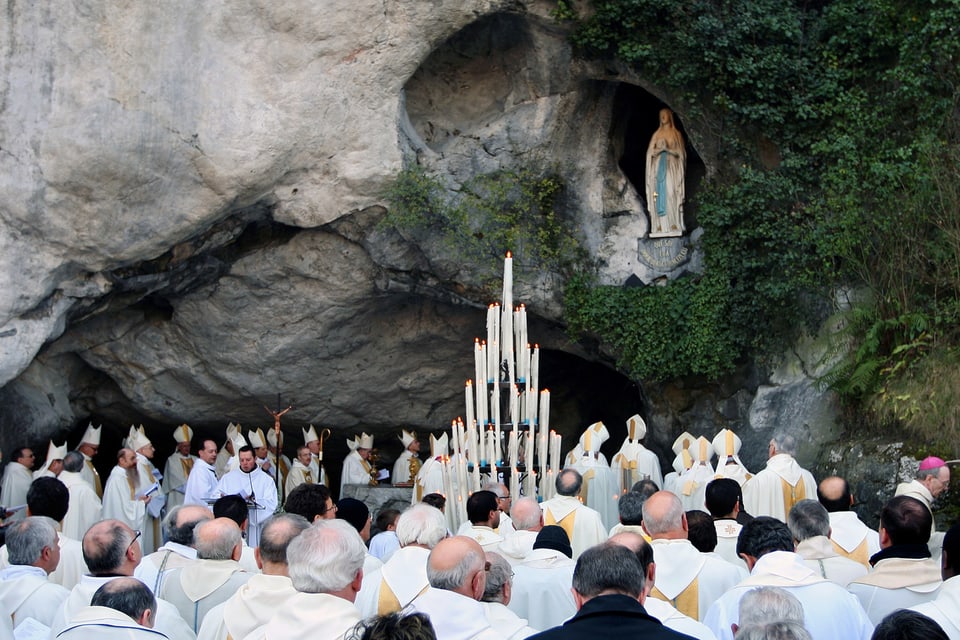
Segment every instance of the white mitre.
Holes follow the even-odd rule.
[[[127,439],[127,446],[134,451],[138,451],[142,448],[151,444],[151,442],[145,434],[142,425],[139,428],[131,426]]]
[[[737,464],[742,465],[738,455],[742,445],[742,441],[732,430],[726,429],[722,429],[713,439],[712,444],[718,458],[717,463],[717,468],[718,472],[722,467],[726,465],[729,459],[734,460]]]
[[[319,441],[319,438],[315,429],[312,424],[306,429],[301,429],[304,441],[305,444],[314,441]]]
[[[80,441],[81,444],[86,443],[95,446],[99,446],[101,439],[101,434],[102,426],[94,427],[90,422]]]
[[[580,437],[579,442],[584,454],[592,453],[600,451],[601,445],[609,439],[609,433],[605,426],[602,422],[596,422],[589,427]]]
[[[174,438],[177,443],[187,442],[191,442],[194,433],[191,427],[185,423],[177,427],[174,432]]]
[[[447,434],[443,433],[439,438],[434,437],[431,433],[430,438],[431,458],[435,458],[439,456],[445,456],[449,451],[449,439]]]
[[[258,428],[254,431],[252,430],[248,432],[248,440],[249,444],[254,450],[262,447],[266,447],[266,439],[261,428]]]
[[[409,432],[403,429],[402,428],[402,433],[398,437],[401,441],[405,449],[409,447],[416,439],[416,434],[413,432]]]
[[[695,446],[691,447],[690,452],[692,456],[697,463],[708,463],[713,457],[714,453],[714,449],[711,443],[705,437],[701,436],[694,443]]]
[[[643,439],[648,431],[644,420],[637,413],[626,420],[628,439],[630,441],[639,441]]]
[[[365,432],[359,436],[358,441],[358,448],[365,449],[372,449],[374,445],[374,436],[370,434],[366,434]]]

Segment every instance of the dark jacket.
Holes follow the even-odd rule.
[[[648,615],[641,604],[635,599],[625,595],[613,594],[597,596],[587,601],[575,616],[562,625],[531,636],[527,640],[595,640],[599,638],[609,638],[645,640],[691,640],[690,636],[676,632],[666,627],[658,620]]]

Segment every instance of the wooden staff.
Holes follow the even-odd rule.
[[[278,404],[278,410],[274,411],[263,405],[268,414],[274,417],[274,429],[277,442],[277,452],[275,458],[275,470],[277,489],[277,493],[279,500],[281,506],[285,501],[284,490],[280,465],[280,458],[282,454],[282,448],[283,444],[281,428],[281,417],[292,409],[292,405],[283,410],[279,410],[279,401]]]

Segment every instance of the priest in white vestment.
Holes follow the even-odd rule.
[[[80,473],[84,465],[82,454],[76,451],[67,453],[64,460],[64,468],[58,478],[69,490],[69,507],[67,513],[62,522],[62,529],[67,536],[74,539],[81,539],[89,527],[101,519],[102,507],[101,501],[97,496],[95,490],[85,481]]]
[[[878,532],[870,528],[859,519],[857,513],[853,511],[854,497],[846,480],[836,476],[831,476],[820,482],[817,492],[818,501],[825,507],[829,514],[831,531],[830,538],[836,551],[841,555],[870,568],[869,558],[880,551]]]
[[[804,625],[815,640],[870,640],[874,628],[857,598],[838,585],[821,577],[804,564],[802,557],[792,551],[794,543],[787,525],[773,518],[760,516],[743,527],[738,547],[745,556],[751,572],[749,577],[725,593],[710,607],[703,622],[711,629],[719,640],[733,640],[731,625],[739,622],[739,603],[744,594],[758,586],[771,586],[783,588],[800,601],[805,613]]]
[[[716,477],[711,461],[714,453],[712,445],[705,437],[701,436],[694,441],[691,447],[681,454],[689,453],[692,457],[692,463],[681,472],[676,480],[674,493],[680,498],[685,511],[696,510],[705,511],[705,493],[707,484]]]
[[[731,563],[746,570],[746,564],[737,552],[737,542],[742,526],[738,519],[741,507],[742,491],[740,484],[734,478],[717,478],[708,483],[705,494],[705,505],[713,520],[717,537],[717,545],[714,550],[717,555]]]
[[[714,438],[712,442],[714,451],[717,456],[715,471],[717,477],[722,477],[736,480],[741,487],[753,477],[743,464],[738,455],[742,445],[741,439],[732,431],[728,429],[722,429]]]
[[[685,431],[676,438],[672,446],[672,450],[675,456],[672,462],[673,471],[664,476],[663,490],[670,491],[679,496],[678,481],[679,477],[683,472],[691,467],[693,463],[693,457],[689,450],[693,446],[696,439],[690,433]]]
[[[515,531],[500,543],[498,552],[513,564],[521,562],[533,550],[533,546],[539,532],[543,527],[543,513],[535,497],[522,497],[513,504],[511,511]]]
[[[684,615],[701,621],[712,603],[746,576],[745,571],[714,555],[702,553],[693,546],[688,539],[686,514],[679,498],[666,490],[654,494],[643,503],[643,528],[651,538],[651,545],[658,570],[656,584],[650,596],[669,602]]]
[[[581,436],[579,443],[583,452],[580,458],[568,467],[576,470],[581,474],[583,481],[580,497],[584,504],[597,512],[601,517],[605,530],[610,530],[618,521],[617,500],[619,496],[619,488],[617,476],[605,460],[601,461],[600,447],[609,437],[609,433],[602,421],[589,426]]]
[[[744,487],[744,506],[747,512],[754,516],[763,515],[773,517],[785,523],[790,509],[799,501],[806,498],[815,498],[817,485],[811,473],[801,467],[794,458],[797,446],[796,439],[793,435],[781,432],[774,435],[769,444],[769,458],[765,468],[754,476]]]
[[[188,478],[197,458],[190,453],[193,430],[188,424],[181,424],[174,431],[174,438],[176,442],[176,450],[168,457],[164,468],[162,488],[166,496],[168,509],[183,504]]]
[[[266,431],[268,450],[268,454],[267,459],[270,465],[279,470],[281,475],[280,486],[284,489],[284,498],[286,494],[285,486],[292,463],[288,456],[282,453],[282,445],[286,443],[286,438],[281,432],[281,439],[282,443],[278,445],[276,429],[271,428]]]
[[[511,599],[507,606],[521,618],[527,619],[531,627],[545,630],[561,624],[575,614],[577,609],[571,590],[575,563],[571,557],[573,552],[565,532],[555,524],[542,528],[537,534],[531,551],[521,560],[513,564],[514,579],[512,585]]]
[[[58,533],[50,519],[42,517],[30,517],[7,528],[6,537],[10,566],[0,571],[0,610],[17,628],[28,616],[49,627],[57,610],[70,594],[65,588],[48,580],[48,576],[56,568],[60,558],[60,550],[58,542]]]
[[[354,603],[363,578],[362,570],[366,549],[356,530],[346,521],[334,519],[319,521],[296,537],[286,548],[290,579],[297,593],[288,599],[276,610],[268,623],[249,636],[247,640],[288,640],[292,638],[310,638],[314,640],[339,640],[361,620],[360,613]]]
[[[579,496],[583,477],[574,469],[564,469],[556,476],[556,497],[541,503],[545,525],[560,525],[569,537],[573,551],[573,558],[576,559],[586,549],[607,539],[607,530],[599,514],[594,510],[581,503]]]
[[[344,460],[341,478],[341,493],[347,485],[366,485],[377,484],[372,476],[373,468],[369,462],[369,456],[374,443],[374,436],[363,433],[357,439],[347,439],[348,448],[351,450]]]
[[[250,547],[256,547],[259,543],[259,533],[264,521],[274,513],[278,505],[278,496],[273,479],[258,467],[252,448],[247,445],[239,449],[239,467],[229,472],[219,480],[216,492],[221,495],[239,495],[247,502],[249,515],[248,520],[247,540]]]
[[[102,426],[95,427],[90,423],[84,433],[76,450],[82,454],[84,458],[84,467],[82,473],[84,480],[88,482],[97,494],[98,498],[102,499],[103,493],[103,484],[100,475],[93,462],[93,457],[97,455],[99,449]]]
[[[163,475],[152,465],[152,459],[155,454],[155,449],[152,443],[145,434],[144,428],[141,424],[138,428],[131,425],[127,440],[127,447],[136,451],[137,463],[136,469],[139,475],[140,484],[139,495],[149,492],[150,501],[144,501],[147,506],[145,515],[141,545],[144,553],[152,553],[161,543],[160,514],[165,503],[166,498],[160,487]],[[156,490],[150,492],[153,486]]]
[[[163,521],[163,530],[166,542],[153,553],[142,557],[134,572],[134,576],[148,586],[154,594],[159,594],[166,578],[173,571],[197,562],[197,553],[194,545],[194,531],[197,525],[214,517],[209,508],[198,505],[181,505],[168,511]]]
[[[624,441],[619,452],[611,459],[611,466],[617,477],[619,493],[629,492],[636,482],[645,479],[651,479],[656,483],[658,489],[663,489],[663,478],[659,458],[654,452],[646,448],[642,443],[647,431],[646,424],[640,416],[636,414],[627,419],[627,437]]]
[[[401,514],[397,521],[396,531],[401,547],[377,570],[364,576],[361,588],[356,599],[356,605],[364,618],[376,615],[384,615],[399,611],[405,607],[428,586],[427,573],[427,562],[430,551],[441,540],[447,536],[446,520],[438,509],[422,503],[412,506]]]
[[[26,504],[27,493],[33,480],[32,468],[36,459],[31,448],[25,448],[14,449],[12,458],[7,464],[3,477],[0,493],[0,505],[6,508],[22,506]],[[23,520],[27,515],[22,508],[9,518],[10,521]]]
[[[158,640],[166,637],[161,633],[152,629],[157,606],[156,599],[143,583],[133,578],[118,578],[104,584],[93,596],[90,606],[83,608],[67,623],[67,627],[56,637],[65,640],[83,640],[95,636],[98,640]]]
[[[261,545],[255,550],[257,564],[262,573],[252,575],[226,602],[211,609],[206,615],[198,633],[198,640],[226,640],[230,638],[242,639],[268,623],[275,612],[297,593],[289,577],[287,549],[291,541],[311,526],[304,517],[294,514],[282,513],[273,516],[265,522],[261,536]]]
[[[938,623],[952,640],[960,639],[960,525],[955,525],[944,535],[942,553],[942,568],[941,573],[943,581],[938,594],[936,598],[927,602],[909,607],[913,610],[929,617]]]
[[[500,513],[496,494],[490,491],[480,490],[470,495],[466,505],[468,521],[457,534],[469,537],[477,541],[485,551],[496,551],[504,538],[495,531],[500,525]]]
[[[394,463],[391,481],[392,485],[400,485],[412,483],[414,476],[411,475],[411,462],[416,458],[415,467],[418,472],[421,465],[419,458],[420,442],[415,432],[403,430],[399,438],[404,447],[403,451]]]
[[[920,462],[915,479],[907,483],[901,483],[896,487],[895,496],[906,495],[921,501],[933,514],[932,502],[950,487],[950,470],[945,461],[935,456],[930,456]],[[935,520],[932,520],[930,538],[928,546],[934,558],[939,558],[942,541],[943,533],[937,531]]]
[[[115,519],[126,523],[131,529],[140,530],[145,529],[146,503],[151,497],[142,494],[141,477],[137,469],[137,455],[131,448],[121,448],[117,455],[118,462],[109,475],[104,489],[103,508],[103,518],[108,519]]]
[[[226,428],[226,437],[224,445],[218,452],[215,463],[216,471],[218,480],[230,470],[229,466],[231,459],[235,459],[238,447],[235,448],[235,442],[238,437],[242,438],[239,432],[239,425],[234,425],[231,421]]]
[[[314,483],[323,485],[329,487],[329,480],[323,466],[323,441],[318,435],[312,423],[307,429],[302,429],[304,444],[311,452],[311,460],[310,467]],[[322,429],[323,434],[329,435],[329,429]]]
[[[806,499],[796,503],[788,515],[788,526],[797,544],[796,552],[803,557],[806,564],[821,576],[844,587],[854,580],[867,574],[867,569],[859,563],[837,553],[829,538],[830,530],[829,516],[825,508],[815,500]]]
[[[184,505],[194,505],[209,506],[216,497],[216,487],[218,481],[215,464],[217,453],[216,443],[209,439],[203,441],[202,446],[198,451],[198,456],[188,476],[184,496]]]
[[[430,456],[423,464],[414,481],[414,488],[412,498],[412,505],[420,502],[424,496],[433,493],[446,494],[443,482],[443,469],[441,461],[442,457],[447,455],[449,451],[448,435],[444,432],[438,439],[430,434]]]
[[[486,552],[485,557],[488,565],[484,590],[481,599],[486,617],[491,626],[503,638],[507,640],[522,640],[540,631],[529,625],[527,620],[519,616],[508,607],[511,600],[514,578],[514,574],[509,562],[499,554],[494,552]]]
[[[269,451],[267,444],[266,436],[261,428],[249,431],[247,440],[254,452],[258,468],[272,477],[276,484],[276,468],[269,456]]]
[[[302,484],[316,484],[316,479],[311,468],[312,454],[308,447],[304,445],[298,448],[296,457],[287,475],[285,490],[287,496],[298,486]]]
[[[47,454],[43,465],[37,470],[33,472],[33,479],[41,477],[58,477],[62,470],[62,461],[67,452],[66,440],[62,445],[56,445],[51,439],[48,444]]]
[[[923,503],[909,496],[896,496],[887,502],[881,511],[880,524],[880,537],[881,551],[871,557],[872,571],[865,576],[855,579],[846,588],[859,599],[874,625],[897,609],[909,607],[935,600],[942,584],[941,563],[932,558],[927,546],[932,516]]]

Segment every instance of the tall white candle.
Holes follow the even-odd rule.
[[[538,344],[534,344],[530,367],[531,375],[530,374],[531,382],[531,386],[535,389],[539,389],[539,362],[540,352]]]
[[[472,424],[475,418],[474,405],[474,397],[472,381],[468,379],[465,385],[466,418],[467,424]]]
[[[549,466],[548,454],[550,445],[549,416],[549,402],[550,394],[549,390],[544,389],[540,394],[540,406],[538,418],[538,433],[540,438],[539,442],[540,456],[539,458],[542,471]]]
[[[528,388],[526,392],[527,419],[529,423],[531,431],[535,433],[535,428],[537,420],[538,406],[538,398],[536,390],[532,388]]]

